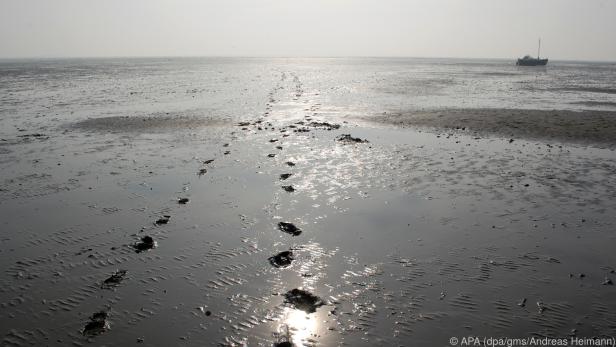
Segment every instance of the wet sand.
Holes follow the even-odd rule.
[[[439,110],[423,112],[412,112],[404,113],[388,112],[369,119],[375,119],[380,122],[406,127],[425,127],[450,131],[465,131],[469,134],[481,136],[492,135],[512,139],[527,139],[554,142],[575,143],[585,145],[603,146],[613,148],[616,144],[616,112],[610,111],[585,111],[551,110],[497,109],[454,109],[452,110]],[[611,103],[602,103],[599,105],[611,105]]]
[[[62,119],[38,124],[27,118],[28,131],[16,131],[2,141],[0,208],[2,212],[0,318],[5,346],[48,345],[248,346],[321,345],[386,345],[447,346],[450,336],[581,337],[613,335],[616,318],[614,231],[616,191],[616,156],[612,150],[580,145],[591,128],[571,123],[572,143],[562,129],[548,132],[561,146],[525,139],[539,130],[522,122],[513,143],[508,136],[478,137],[474,131],[491,133],[499,121],[488,122],[488,130],[471,126],[485,123],[478,118],[461,125],[454,118],[413,120],[406,128],[372,125],[333,113],[323,90],[303,83],[301,74],[281,73],[269,88],[261,109],[226,123],[177,124],[159,113],[145,117],[157,126],[142,125],[143,119],[102,118],[95,121]],[[462,131],[438,130],[428,132],[413,127],[426,125],[437,128],[469,127]],[[595,125],[605,121],[607,114],[598,113]]]

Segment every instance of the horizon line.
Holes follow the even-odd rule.
[[[227,58],[250,59],[319,59],[395,59],[445,59],[468,60],[493,60],[514,61],[519,58],[485,57],[440,56],[412,56],[396,55],[388,56],[350,55],[346,56],[342,55],[334,55],[330,56],[322,55],[308,55],[304,56],[294,55],[201,55],[108,55],[95,56],[81,55],[79,56],[8,56],[4,57],[0,56],[0,60],[59,60],[82,59],[154,59],[187,58]],[[551,61],[572,62],[614,63],[616,63],[616,60],[599,60],[591,59],[569,58],[559,59],[547,58]]]

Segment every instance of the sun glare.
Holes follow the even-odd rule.
[[[283,333],[293,345],[300,346],[304,345],[310,338],[316,334],[318,327],[318,323],[316,314],[309,314],[302,311],[290,308],[285,308],[285,311],[283,315],[283,324],[282,328],[286,330]]]

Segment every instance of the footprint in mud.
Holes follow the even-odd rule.
[[[207,173],[207,169],[206,168],[202,168],[198,171],[197,175],[200,176],[202,176]]]
[[[169,221],[171,216],[167,215],[164,215],[164,216],[155,221],[156,226],[157,225],[161,225],[168,224]]]
[[[285,174],[280,174],[280,180],[285,180],[292,176],[292,173],[283,173]]]
[[[138,253],[152,249],[156,247],[156,243],[151,236],[145,236],[141,238],[140,242],[138,242],[132,245],[136,252]]]
[[[184,205],[188,203],[189,202],[189,198],[180,198],[176,201],[178,201],[178,204],[180,204]]]
[[[211,163],[215,160],[213,159],[210,159],[206,160],[202,163],[206,165]]]
[[[286,186],[282,186],[282,189],[286,191],[287,192],[294,192],[295,190],[295,188],[291,185],[284,185]]]
[[[293,252],[291,251],[283,251],[269,258],[268,259],[271,265],[277,268],[284,268],[289,267],[294,259]]]
[[[281,150],[283,150],[283,147],[281,146],[276,146],[276,149]]]
[[[222,154],[227,155],[229,155],[231,152],[230,151],[226,151]]]
[[[336,141],[341,142],[346,144],[361,143],[366,143],[370,142],[368,140],[364,140],[359,138],[353,137],[349,134],[342,134],[336,138]]]
[[[275,154],[268,154],[269,159],[270,158],[273,158],[277,155]]]
[[[127,274],[127,270],[118,270],[109,277],[109,278],[105,279],[101,285],[101,288],[106,289],[110,289],[115,287],[119,285],[126,275]]]
[[[302,230],[301,230],[292,223],[284,222],[279,222],[278,224],[278,228],[282,231],[286,233],[290,234],[293,236],[299,236],[302,232]]]
[[[294,162],[288,161],[285,163],[289,166],[291,166],[291,167],[296,165]]]
[[[277,139],[270,139],[269,142],[272,143],[280,141]]]
[[[109,313],[105,311],[100,311],[95,313],[90,317],[90,321],[87,323],[82,332],[83,335],[90,336],[98,335],[110,329],[110,325],[108,321]]]
[[[315,295],[307,291],[300,289],[294,289],[284,294],[285,298],[285,303],[291,304],[295,308],[303,311],[307,313],[314,313],[321,306],[325,305],[325,303],[322,299]]]

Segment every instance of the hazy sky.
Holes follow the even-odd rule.
[[[616,0],[0,0],[0,57],[146,56],[396,56],[512,58],[529,53],[536,54],[537,38],[542,37],[542,55],[553,59],[616,60]]]

